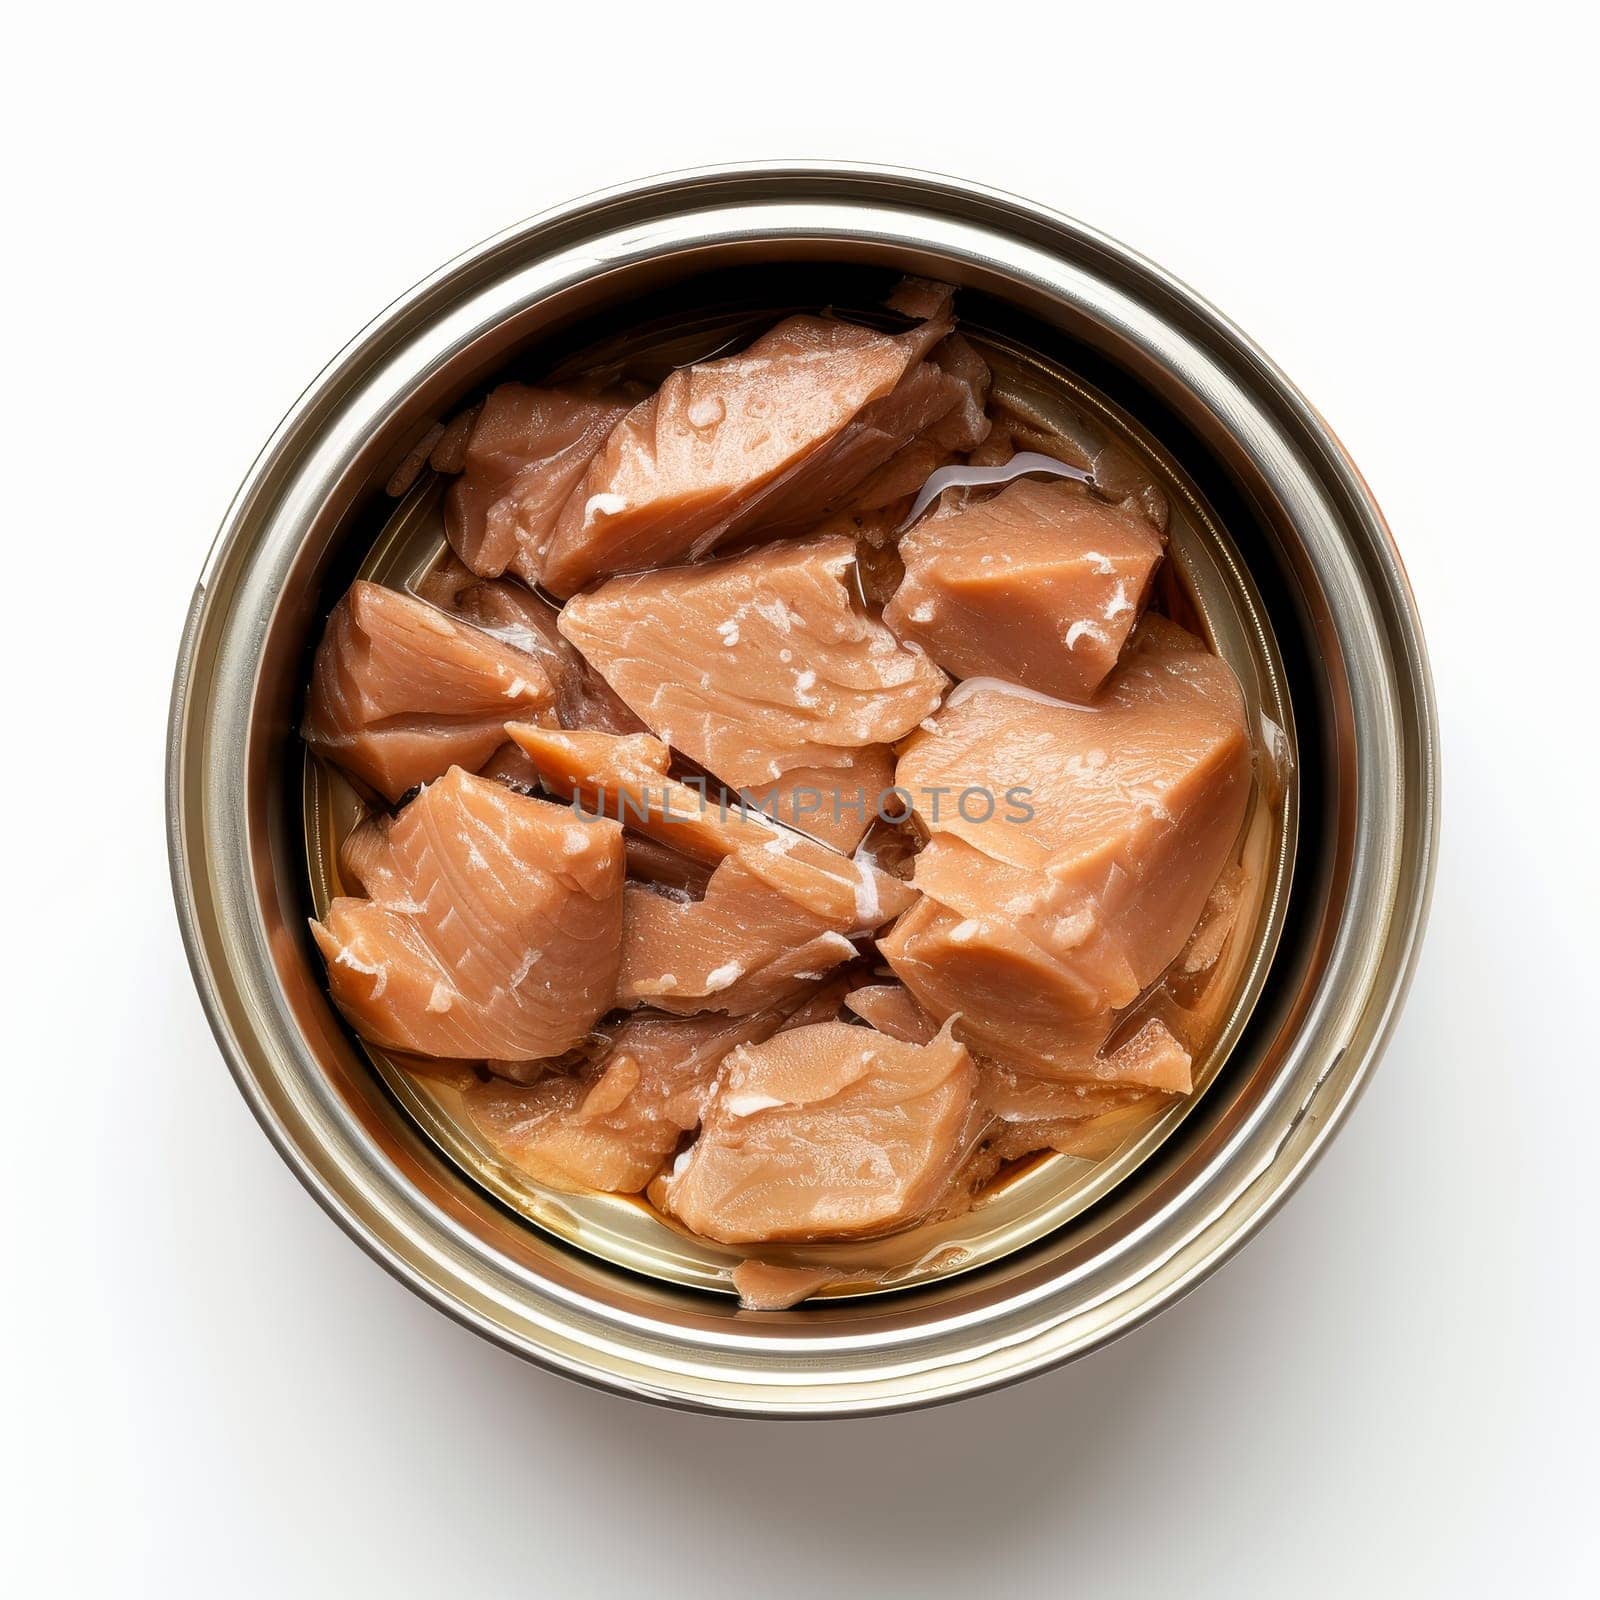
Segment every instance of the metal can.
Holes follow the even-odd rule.
[[[534,218],[468,252],[390,307],[322,373],[269,440],[231,506],[193,598],[175,680],[168,753],[169,840],[177,908],[197,985],[226,1059],[263,1128],[328,1213],[397,1277],[473,1330],[553,1370],[618,1392],[709,1411],[780,1416],[863,1414],[936,1403],[1011,1382],[1091,1350],[1169,1304],[1235,1251],[1287,1196],[1349,1110],[1379,1055],[1410,977],[1427,910],[1437,830],[1437,744],[1431,685],[1415,604],[1380,510],[1330,429],[1259,350],[1206,303],[1148,261],[1079,223],[986,188],[901,170],[790,163],[686,173],[598,194]],[[739,1313],[732,1299],[620,1266],[583,1247],[583,1233],[530,1226],[444,1154],[353,1045],[330,1005],[304,930],[308,900],[295,707],[329,586],[348,576],[385,524],[384,485],[431,423],[523,350],[550,349],[655,297],[686,305],[744,275],[843,273],[890,268],[954,282],[1098,389],[1155,442],[1227,528],[1230,550],[1276,641],[1274,664],[1296,733],[1298,826],[1290,831],[1270,951],[1218,1074],[1161,1144],[1079,1205],[957,1274],[931,1274],[888,1295],[832,1299],[793,1312]]]

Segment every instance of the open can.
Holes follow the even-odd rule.
[[[234,1076],[269,1136],[330,1214],[397,1277],[474,1330],[554,1370],[616,1391],[705,1410],[789,1417],[869,1413],[934,1403],[1013,1381],[1090,1350],[1169,1304],[1241,1245],[1291,1190],[1358,1096],[1402,1001],[1423,928],[1435,850],[1437,750],[1430,681],[1414,602],[1378,507],[1330,429],[1257,348],[1205,303],[1148,261],[1078,223],[985,188],[904,171],[789,163],[682,174],[599,194],[534,218],[468,252],[386,310],[311,386],[262,452],[231,507],[196,590],[180,654],[169,737],[169,833],[176,902],[197,985]],[[1039,1166],[950,1236],[926,1241],[874,1281],[785,1312],[740,1312],[715,1253],[687,1247],[634,1202],[544,1195],[512,1180],[455,1136],[447,1106],[352,1038],[330,1004],[305,921],[326,894],[332,802],[308,767],[295,730],[311,650],[332,597],[357,573],[395,580],[437,540],[437,496],[424,481],[397,505],[384,489],[432,426],[507,370],[549,371],[651,316],[708,334],[796,304],[847,304],[902,272],[958,285],[964,319],[1011,381],[1068,384],[1086,414],[1153,465],[1178,513],[1177,565],[1207,632],[1240,672],[1251,713],[1282,769],[1260,833],[1262,897],[1241,956],[1236,1003],[1191,1101],[1112,1159]]]

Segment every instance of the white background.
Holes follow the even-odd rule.
[[[1595,1593],[1596,905],[1594,131],[1587,45],[1553,7],[1259,6],[717,6],[267,6],[25,8],[7,24],[5,373],[11,596],[6,610],[9,1068],[3,1550],[18,1594],[931,1595]],[[393,1284],[314,1207],[256,1129],[213,1048],[180,953],[164,858],[160,759],[169,675],[191,585],[232,490],[284,408],[349,334],[434,265],[520,216],[589,188],[679,165],[790,154],[941,168],[1006,187],[1092,221],[1176,270],[1255,335],[1327,414],[1384,503],[1416,585],[1433,652],[1446,753],[1443,849],[1430,937],[1400,1030],[1362,1105],[1299,1196],[1244,1254],[1182,1305],[1101,1355],[1011,1391],[920,1416],[814,1426],[724,1422],[663,1412],[567,1386],[479,1342]]]

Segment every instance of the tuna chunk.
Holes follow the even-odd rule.
[[[966,919],[925,897],[880,942],[879,949],[894,970],[930,1013],[955,1016],[957,1031],[969,1044],[1017,1071],[1087,1088],[1107,1082],[1150,1086],[1149,1072],[1160,1071],[1162,1092],[1186,1093],[1190,1091],[1189,1054],[1174,1040],[1170,1051],[1141,1054],[1103,1050],[1121,1020],[1116,1011],[1100,1003],[1105,997],[1063,956],[997,920]]]
[[[1235,851],[1251,783],[1250,750],[1240,689],[1227,665],[1174,625],[1152,617],[1093,708],[1079,708],[970,683],[957,690],[925,731],[912,737],[897,768],[897,782],[913,796],[919,823],[933,838],[916,860],[914,883],[926,896],[879,944],[886,959],[923,1006],[938,1020],[960,1013],[964,1038],[1016,1066],[1050,1076],[1075,1075],[1111,1032],[1115,1010],[1128,1006],[1182,951],[1220,874]],[[966,786],[1000,797],[991,810],[946,802],[934,816],[935,790],[953,796]]]
[[[451,558],[429,573],[416,587],[417,596],[536,658],[555,689],[555,718],[564,729],[590,729],[621,734],[646,731],[642,723],[558,631],[556,607],[514,581],[480,581],[461,563]]]
[[[871,933],[899,915],[916,896],[910,887],[867,860],[856,861],[808,837],[774,823],[764,813],[718,804],[669,776],[670,752],[663,743],[646,735],[622,736],[558,731],[532,725],[510,725],[506,731],[528,755],[544,784],[561,799],[571,800],[590,813],[618,817],[631,828],[691,859],[715,865],[736,854],[748,873],[840,929]]]
[[[465,446],[462,476],[449,488],[445,503],[445,527],[450,543],[467,567],[481,577],[496,578],[509,569],[530,582],[536,582],[547,543],[560,511],[614,426],[627,414],[628,407],[567,390],[534,388],[509,382],[492,390],[480,409]]]
[[[1242,867],[1236,866],[1226,870],[1214,885],[1196,930],[1182,954],[1181,969],[1186,978],[1192,979],[1212,971],[1225,950],[1239,919],[1248,882],[1248,876]]]
[[[370,821],[356,830],[343,853],[346,870],[369,898],[337,898],[311,930],[326,961],[332,995],[356,1031],[378,1047],[427,1056],[521,1062],[557,1056],[576,1046],[614,1002],[622,925],[623,845],[620,827],[607,820],[580,822],[567,810],[453,768],[392,818]]]
[[[958,678],[997,677],[1065,700],[1088,701],[1112,669],[1147,600],[1163,543],[1146,516],[1133,508],[1107,504],[1072,481],[1021,479],[991,498],[939,510],[919,523],[899,543],[905,579],[883,614],[898,638],[920,644],[937,663]]]
[[[974,1052],[979,1111],[991,1119],[985,1134],[985,1148],[975,1162],[972,1179],[981,1182],[1005,1163],[1046,1149],[1094,1160],[1110,1154],[1179,1094],[1190,1090],[1189,1055],[1159,1020],[1144,1023],[1126,1043],[1100,1057],[1085,1059],[1086,1075],[1063,1079],[1041,1078]],[[880,1032],[914,1043],[926,1043],[937,1032],[937,1025],[900,984],[857,987],[844,1002]]]
[[[900,979],[934,1018],[958,1016],[961,1035],[976,1047],[1029,1071],[1058,1075],[1076,1074],[1085,1056],[1093,1056],[1116,1023],[1103,989],[1085,981],[1068,960],[1014,926],[1003,911],[980,918],[954,911],[925,895],[879,942],[880,952]],[[992,866],[974,851],[969,855],[980,883]],[[1137,986],[1123,985],[1115,991],[1124,1005],[1138,993]]]
[[[957,402],[942,418],[931,426],[927,436],[939,445],[958,452],[966,452],[978,447],[985,441],[992,428],[985,407],[991,388],[992,376],[986,362],[976,349],[960,334],[950,334],[932,351],[931,359],[953,387]]]
[[[618,1002],[684,1013],[715,1010],[737,1016],[792,1001],[858,952],[851,939],[875,932],[904,910],[915,896],[910,887],[866,861],[858,862],[756,814],[720,810],[666,775],[670,754],[665,746],[645,736],[612,739],[513,725],[509,730],[552,791],[594,809],[609,811],[681,860],[715,864],[699,898],[633,883],[627,887]]]
[[[771,829],[741,815],[737,808],[723,808],[669,775],[671,751],[649,733],[617,736],[588,730],[558,731],[530,724],[508,725],[505,731],[526,754],[543,784],[557,797],[591,813],[620,818],[647,837],[697,861],[714,864],[745,843],[762,844],[770,837]]]
[[[769,1038],[785,1020],[781,1012],[771,1011],[739,1019],[634,1017],[606,1030],[612,1046],[600,1062],[574,1075],[548,1077],[528,1086],[490,1081],[470,1089],[463,1098],[470,1119],[502,1157],[537,1182],[566,1191],[642,1192],[670,1160],[684,1134],[697,1127],[720,1065],[731,1049]]]
[[[849,495],[846,509],[859,515],[898,505],[903,512],[907,501],[915,497],[932,473],[961,459],[963,453],[982,445],[992,429],[985,408],[992,374],[978,351],[958,334],[951,334],[934,349],[930,358],[957,399],[951,409],[903,446]]]
[[[798,1002],[789,1007],[783,1027],[787,1029],[809,1026],[820,1022],[841,1020],[846,998],[861,981],[857,974],[848,973],[838,975],[830,981],[814,988]]]
[[[894,780],[894,756],[889,746],[876,744],[845,752],[842,763],[827,767],[798,766],[787,771],[781,780],[767,785],[745,786],[741,791],[748,803],[759,808],[788,827],[801,831],[846,854],[856,849],[875,820],[892,801],[888,794]]]
[[[862,985],[848,995],[845,1002],[849,1009],[879,1032],[896,1039],[920,1045],[929,1043],[939,1031],[939,1024],[920,1006],[907,989],[899,984]]]
[[[898,527],[915,498],[929,478],[939,469],[960,463],[960,454],[942,443],[930,433],[915,438],[859,486],[850,498],[849,506],[839,519],[831,519],[826,526],[831,529],[834,522],[848,516],[875,529],[880,526],[891,532]]]
[[[736,789],[751,789],[795,773],[817,774],[853,766],[858,751],[902,738],[938,705],[946,679],[920,651],[901,647],[883,624],[854,603],[847,585],[854,566],[854,543],[844,535],[766,545],[731,559],[620,578],[566,604],[560,629],[654,733]],[[835,784],[820,798],[830,819],[835,809]]]
[[[717,1011],[740,1016],[791,1000],[859,953],[849,937],[828,918],[776,891],[751,871],[737,853],[715,869],[702,900],[685,902],[630,883],[625,896],[624,939],[617,1000],[623,1005],[646,1004],[677,1013]]]
[[[864,1237],[886,1233],[915,1223],[943,1200],[969,1149],[976,1077],[965,1049],[945,1031],[926,1047],[907,1044],[848,1023],[826,1022],[778,1034],[763,1044],[738,1048],[725,1062],[698,1141],[658,1191],[663,1205],[695,1233],[725,1243]]]
[[[1034,1120],[1000,1124],[990,1145],[990,1156],[1003,1163],[1045,1149],[1089,1160],[1102,1160],[1116,1152],[1172,1102],[1167,1096],[1148,1092],[1121,1105],[1083,1119]]]
[[[943,304],[933,318],[898,336],[827,318],[796,316],[785,320],[739,355],[679,369],[617,424],[562,511],[543,564],[541,581],[554,593],[566,598],[597,576],[663,565],[705,553],[726,538],[748,527],[801,526],[844,497],[913,437],[961,403],[960,387],[924,358],[951,326]]]
[[[1143,622],[1124,661],[1092,707],[1065,705],[1000,683],[968,682],[955,689],[939,712],[908,741],[897,767],[897,781],[910,794],[919,825],[928,836],[958,839],[998,862],[1036,869],[1105,852],[1110,844],[1182,843],[1190,821],[1219,809],[1238,826],[1250,774],[1250,751],[1240,687],[1230,667],[1188,632],[1159,616]],[[1191,872],[1176,872],[1189,914],[1182,918],[1185,939],[1223,863],[1195,883]],[[1125,848],[1120,865],[1128,873],[1153,878],[1156,863]],[[998,799],[992,807],[975,799],[963,806],[956,801],[964,785],[981,785]]]
[[[476,770],[504,743],[504,724],[510,718],[538,721],[552,712],[556,693],[540,662],[525,651],[454,619],[421,600],[359,580],[333,610],[316,654],[302,736],[317,754],[341,767],[392,802],[455,765]]]
[[[788,1309],[799,1304],[825,1286],[852,1275],[831,1268],[797,1267],[747,1260],[732,1268],[731,1279],[742,1309],[768,1311]]]
[[[979,1079],[979,1101],[995,1117],[1010,1123],[1075,1120],[1094,1116],[1155,1091],[1165,1095],[1188,1093],[1191,1089],[1190,1056],[1160,1020],[1151,1019],[1116,1049],[1098,1055],[1084,1054],[1073,1077],[1039,1077],[972,1052]],[[906,989],[897,984],[859,986],[846,996],[844,1004],[883,1034],[915,1043],[927,1043],[940,1026]],[[958,1017],[953,1025],[959,1038],[962,1026]]]
[[[980,1100],[998,1119],[1013,1124],[1084,1119],[1129,1103],[1153,1092],[1165,1097],[1190,1093],[1192,1087],[1190,1055],[1158,1019],[1145,1022],[1123,1044],[1082,1062],[1080,1074],[1067,1081],[1043,1078],[979,1057]]]
[[[625,841],[628,877],[635,882],[654,885],[670,897],[691,901],[703,897],[712,871],[710,864],[686,855],[671,846],[645,836],[629,835]]]
[[[835,510],[885,505],[884,495],[910,475],[911,464],[901,460],[911,452],[919,464],[932,451],[957,452],[988,433],[981,395],[988,387],[988,368],[967,342],[951,335],[933,348],[928,359],[910,368],[893,392],[865,408],[817,461],[810,462],[763,503],[758,525],[766,532],[807,530]],[[925,330],[937,327],[937,321],[925,324]]]
[[[1165,531],[1171,513],[1165,492],[1127,449],[1109,436],[1104,427],[1060,404],[1059,400],[1009,378],[1004,393],[994,393],[989,407],[996,422],[981,451],[991,462],[1007,460],[1011,450],[1036,451],[1089,471],[1099,492],[1140,509],[1158,530]]]

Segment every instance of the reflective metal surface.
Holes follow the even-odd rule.
[[[1290,1190],[1354,1099],[1384,1040],[1416,954],[1433,861],[1435,731],[1422,638],[1401,567],[1372,498],[1324,423],[1241,334],[1160,270],[1078,224],[974,186],[905,173],[790,165],[682,175],[593,197],[527,222],[462,257],[393,306],[331,365],[280,427],[237,496],[202,576],[179,659],[168,756],[174,888],[197,983],[241,1089],[288,1162],[349,1232],[416,1291],[483,1334],[558,1371],[631,1394],[710,1409],[797,1416],[877,1411],[947,1399],[1018,1378],[1096,1346],[1170,1302],[1235,1249]],[[1155,1153],[1045,1235],[970,1270],[886,1295],[834,1299],[789,1313],[738,1313],[729,1298],[625,1271],[529,1226],[443,1157],[356,1050],[329,1006],[307,939],[301,768],[293,727],[315,625],[390,516],[381,487],[425,427],[524,351],[584,342],[609,316],[706,300],[785,279],[905,270],[955,281],[995,331],[1078,376],[1153,442],[1222,522],[1278,644],[1299,747],[1300,838],[1280,936],[1258,1000],[1214,1083]]]

